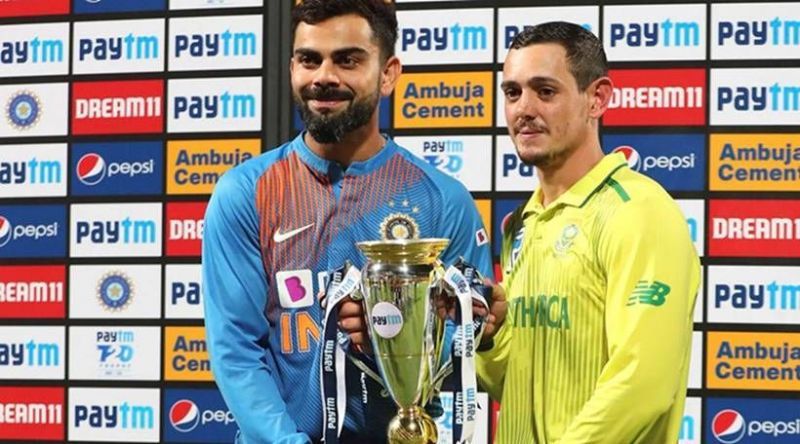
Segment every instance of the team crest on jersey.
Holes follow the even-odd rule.
[[[104,274],[98,283],[97,288],[97,296],[99,301],[106,310],[111,311],[120,311],[126,308],[131,302],[133,294],[133,285],[128,276],[121,272],[115,271]]]
[[[7,119],[11,126],[19,130],[26,130],[32,128],[39,120],[41,116],[41,104],[37,96],[29,91],[20,91],[12,96],[7,103],[6,112]]]
[[[574,224],[570,224],[565,226],[563,230],[560,238],[555,242],[554,248],[556,255],[563,255],[567,253],[573,244],[574,239],[578,235],[579,231],[578,226]]]
[[[386,217],[381,224],[380,228],[381,238],[384,240],[394,240],[415,239],[419,238],[419,227],[415,219],[408,214],[400,213],[393,213]]]

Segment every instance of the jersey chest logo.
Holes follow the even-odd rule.
[[[575,239],[580,231],[577,225],[573,224],[569,224],[563,228],[560,238],[555,242],[554,247],[554,251],[557,256],[563,256],[569,251],[573,244]]]

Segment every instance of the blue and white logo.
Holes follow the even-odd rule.
[[[73,57],[73,73],[78,74],[90,74],[128,72],[150,72],[163,70],[165,57],[165,19],[142,19],[140,20],[127,20],[76,22],[74,28]]]
[[[243,16],[208,17],[175,18],[170,20],[169,26],[171,49],[169,56],[170,71],[230,69],[257,69],[262,67],[263,15],[245,15]]]
[[[168,128],[170,132],[194,132],[215,131],[223,126],[228,131],[258,131],[261,127],[261,77],[239,77],[241,78],[188,79],[170,80],[168,85],[169,101]]]
[[[163,142],[109,142],[107,143],[77,143],[72,145],[72,168],[71,189],[73,195],[157,195],[163,192]]]
[[[34,127],[41,117],[41,104],[38,97],[32,91],[21,91],[11,97],[7,105],[7,118],[11,126],[19,130],[26,130]]]
[[[604,7],[604,45],[609,61],[683,60],[705,60],[706,36],[706,6],[701,4],[689,5],[618,5]]]
[[[712,31],[711,59],[719,60],[745,59],[749,60],[768,59],[795,59],[800,42],[800,6],[796,3],[764,3],[723,4],[717,3],[711,5]]]
[[[451,10],[398,11],[399,32],[396,51],[405,65],[469,63],[492,63],[494,41],[493,22],[493,11],[489,9],[460,9],[456,15]]]
[[[704,436],[707,443],[712,444],[759,443],[782,444],[797,443],[800,439],[800,401],[792,399],[722,398],[706,398],[706,424]]]
[[[238,428],[232,413],[227,407],[219,392],[213,389],[166,389],[164,411],[169,413],[164,415],[163,424],[165,440],[169,442],[215,443],[233,441]]]
[[[627,134],[623,135],[607,135],[603,137],[603,146],[606,153],[617,152],[624,154],[631,169],[642,173],[656,180],[666,189],[670,191],[699,191],[704,189],[706,163],[705,136],[697,134],[672,134],[666,135],[638,134]]]
[[[104,308],[110,311],[116,311],[123,310],[131,301],[133,294],[133,286],[130,279],[124,273],[116,271],[115,272],[106,273],[98,284],[98,299],[103,304]]]
[[[64,231],[66,216],[65,206],[53,205],[20,205],[18,206],[0,206],[0,258],[65,257]]]

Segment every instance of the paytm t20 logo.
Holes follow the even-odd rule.
[[[424,64],[484,63],[491,63],[493,47],[493,11],[489,9],[460,9],[456,15],[453,10],[402,11],[397,12],[399,27],[399,33],[396,50],[407,65]]]
[[[397,143],[405,147],[432,166],[463,183],[466,188],[471,191],[491,191],[491,175],[485,169],[485,162],[491,155],[491,136],[410,136],[396,138]]]
[[[0,379],[62,379],[64,375],[65,357],[64,353],[65,349],[64,344],[65,327],[16,327],[0,327]]]
[[[793,3],[748,3],[744,4],[711,4],[712,38],[711,55],[712,59],[792,59],[797,57],[797,50],[800,45],[800,23],[797,19],[800,14],[800,5]]]
[[[707,413],[706,417],[708,422],[704,434],[706,442],[713,444],[761,443],[780,444],[796,443],[800,438],[800,416],[797,412],[800,408],[800,401],[792,399],[722,398],[707,398],[706,403]]]
[[[68,439],[78,441],[132,442],[159,442],[159,429],[160,407],[158,389],[79,388],[69,388],[69,411]]]
[[[597,34],[599,30],[599,6],[564,6],[562,7],[522,7],[500,8],[498,12],[497,47],[497,63],[503,63],[510,47],[515,37],[524,30],[539,24],[552,21],[564,21],[580,25],[589,31]]]
[[[706,12],[705,4],[688,5],[604,6],[604,44],[609,61],[664,60],[705,60]]]
[[[168,389],[165,395],[165,412],[169,412],[164,417],[163,425],[166,440],[170,442],[198,442],[207,443],[232,442],[238,428],[232,413],[227,407],[219,392],[213,389]]]
[[[77,82],[72,85],[73,94],[72,117],[72,133],[78,135],[107,134],[157,133],[162,132],[163,80],[142,80],[135,81]]]
[[[145,20],[127,20],[76,22],[74,29],[73,60],[73,73],[78,74],[160,71],[164,69],[164,19],[149,19]]]
[[[123,195],[158,194],[162,193],[163,169],[162,155],[163,151],[161,142],[111,142],[107,143],[77,143],[72,146],[71,185],[72,195]]]
[[[263,15],[243,16],[209,17],[175,18],[170,20],[170,31],[171,51],[169,57],[170,71],[229,69],[256,69],[262,67],[263,35]]]
[[[152,345],[160,343],[160,329],[156,327],[92,327],[72,326],[70,330],[70,352],[69,373],[72,380],[158,380],[160,376],[159,359],[160,349]]]
[[[161,204],[137,204],[74,204],[71,209],[71,237],[70,252],[73,257],[151,256],[159,256],[161,252],[161,229],[162,211]]]
[[[221,127],[228,131],[259,131],[261,127],[261,77],[239,77],[238,78],[192,79],[169,80],[169,100],[168,131],[173,132],[199,132],[218,131]]]
[[[0,164],[0,197],[31,197],[66,196],[66,144],[42,144],[40,145],[8,145],[0,147],[4,151]]]
[[[796,125],[800,123],[800,68],[750,68],[746,69],[711,69],[711,103],[710,124],[715,125]]]
[[[619,152],[625,156],[631,169],[642,173],[658,181],[665,189],[673,191],[698,191],[704,189],[705,161],[705,136],[692,134],[672,135],[624,134],[626,135],[608,135],[603,137],[604,151],[609,152]]]
[[[64,257],[66,252],[65,243],[65,232],[66,210],[64,206],[54,205],[23,205],[18,206],[0,206],[0,258]]]
[[[69,38],[69,23],[55,23],[51,24],[21,25],[3,26],[3,31],[0,36],[0,77],[14,77],[48,75],[63,75],[68,73],[68,58],[67,54]]]

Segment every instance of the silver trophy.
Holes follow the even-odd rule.
[[[434,394],[440,381],[441,360],[444,335],[444,321],[436,315],[435,296],[439,283],[441,267],[437,259],[450,241],[446,239],[420,239],[365,242],[357,244],[368,260],[362,271],[362,289],[372,347],[384,383],[398,407],[398,414],[390,422],[387,434],[388,442],[394,444],[432,444],[437,442],[438,434],[435,423],[422,408]]]

